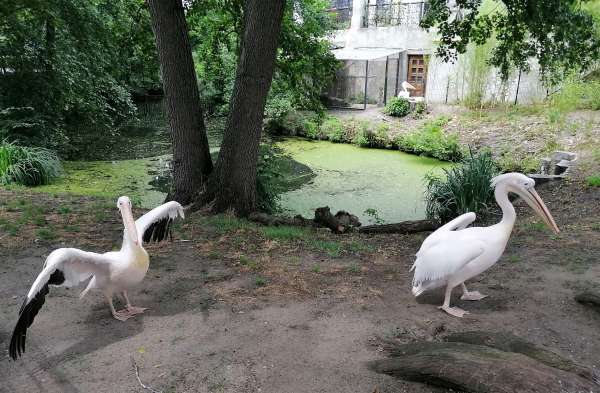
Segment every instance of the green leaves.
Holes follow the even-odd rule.
[[[458,0],[455,8],[450,9],[445,0],[431,0],[429,9],[421,23],[421,27],[428,28],[436,27],[440,36],[440,44],[436,53],[446,61],[453,61],[459,53],[465,53],[470,42],[481,45],[494,36],[498,42],[491,53],[490,64],[498,67],[503,78],[507,79],[512,68],[529,71],[529,58],[536,58],[543,76],[550,81],[560,80],[563,70],[584,71],[600,56],[600,37],[597,23],[589,12],[581,7],[581,2],[577,0],[506,0],[500,1]]]

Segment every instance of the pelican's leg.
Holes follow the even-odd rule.
[[[136,314],[139,314],[144,312],[147,308],[138,307],[132,306],[128,298],[126,290],[122,292],[124,298],[126,302],[126,309],[129,315],[132,316]]]
[[[112,298],[112,294],[105,294],[106,297],[112,314],[114,318],[121,321],[125,321],[131,317],[133,315],[131,315],[125,311],[124,313],[124,310],[118,311],[115,310]]]
[[[478,301],[488,296],[484,295],[477,291],[468,292],[470,291],[468,291],[466,286],[463,281],[462,286],[463,293],[460,300]]]
[[[449,283],[446,288],[445,295],[445,297],[443,305],[437,308],[441,309],[451,315],[458,317],[463,317],[464,314],[468,314],[468,311],[463,310],[457,307],[450,307],[450,300],[452,291],[454,287],[453,285]]]

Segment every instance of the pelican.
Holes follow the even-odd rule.
[[[415,90],[416,88],[412,85],[406,81],[404,81],[401,83],[402,91],[399,92],[397,96],[399,98],[410,98],[410,93],[408,90],[408,89]]]
[[[32,285],[19,311],[19,317],[10,340],[9,353],[14,361],[25,352],[25,343],[27,330],[44,303],[45,297],[49,292],[49,285],[60,286],[74,286],[89,280],[87,287],[80,293],[80,298],[84,297],[88,291],[94,289],[102,292],[108,302],[112,316],[120,321],[124,321],[137,314],[145,312],[146,308],[136,307],[131,304],[126,291],[141,282],[144,278],[149,266],[149,257],[142,245],[145,242],[165,240],[168,236],[170,223],[179,216],[184,217],[183,207],[177,202],[171,201],[157,207],[139,218],[134,223],[131,200],[123,195],[116,201],[123,220],[124,230],[122,246],[120,251],[101,254],[84,251],[74,248],[59,248],[50,253],[45,261],[43,269]],[[125,309],[116,312],[113,302],[113,294],[121,292],[126,303]]]
[[[414,272],[412,293],[415,297],[430,289],[446,286],[444,303],[439,308],[451,315],[461,317],[468,312],[456,307],[450,307],[451,290],[460,284],[463,292],[460,299],[476,301],[487,297],[476,291],[468,291],[465,285],[465,281],[483,272],[495,264],[503,254],[516,219],[515,209],[508,199],[509,192],[519,195],[544,221],[557,235],[559,230],[551,214],[534,188],[535,184],[534,180],[520,173],[508,173],[494,177],[491,181],[497,204],[501,207],[503,216],[500,222],[488,227],[476,227],[466,228],[477,218],[474,212],[465,213],[439,228],[426,238],[416,255],[416,260],[410,270]]]

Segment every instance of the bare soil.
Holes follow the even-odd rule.
[[[132,295],[133,304],[151,309],[125,323],[113,319],[101,294],[93,293],[79,301],[77,289],[53,288],[29,332],[25,356],[17,362],[10,361],[6,350],[22,298],[42,267],[44,257],[55,248],[67,246],[103,252],[120,246],[121,224],[114,204],[86,198],[0,191],[0,218],[6,223],[23,222],[17,232],[0,231],[0,392],[142,392],[131,363],[134,358],[144,383],[164,392],[362,392],[440,392],[447,391],[370,372],[365,362],[385,357],[382,342],[389,339],[406,342],[441,339],[445,334],[471,330],[508,331],[598,370],[600,365],[600,313],[574,301],[573,294],[579,288],[600,288],[600,190],[576,181],[538,187],[563,233],[553,237],[520,201],[519,218],[508,247],[500,262],[468,285],[490,296],[479,302],[453,301],[471,313],[463,319],[451,317],[437,309],[443,294],[437,291],[415,300],[410,293],[412,258],[426,235],[337,235],[312,230],[295,237],[270,235],[262,227],[195,214],[174,232],[174,242],[147,246],[152,265],[144,282]],[[39,218],[29,221],[24,218],[37,205]]]

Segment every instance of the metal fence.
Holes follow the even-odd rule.
[[[336,26],[339,29],[345,29],[350,27],[351,20],[352,16],[352,8],[353,0],[332,0],[330,8],[327,11],[335,16]]]
[[[407,3],[393,2],[373,4],[366,4],[363,22],[363,27],[391,26],[398,25],[418,25],[422,18],[427,11],[429,4],[425,1]]]

